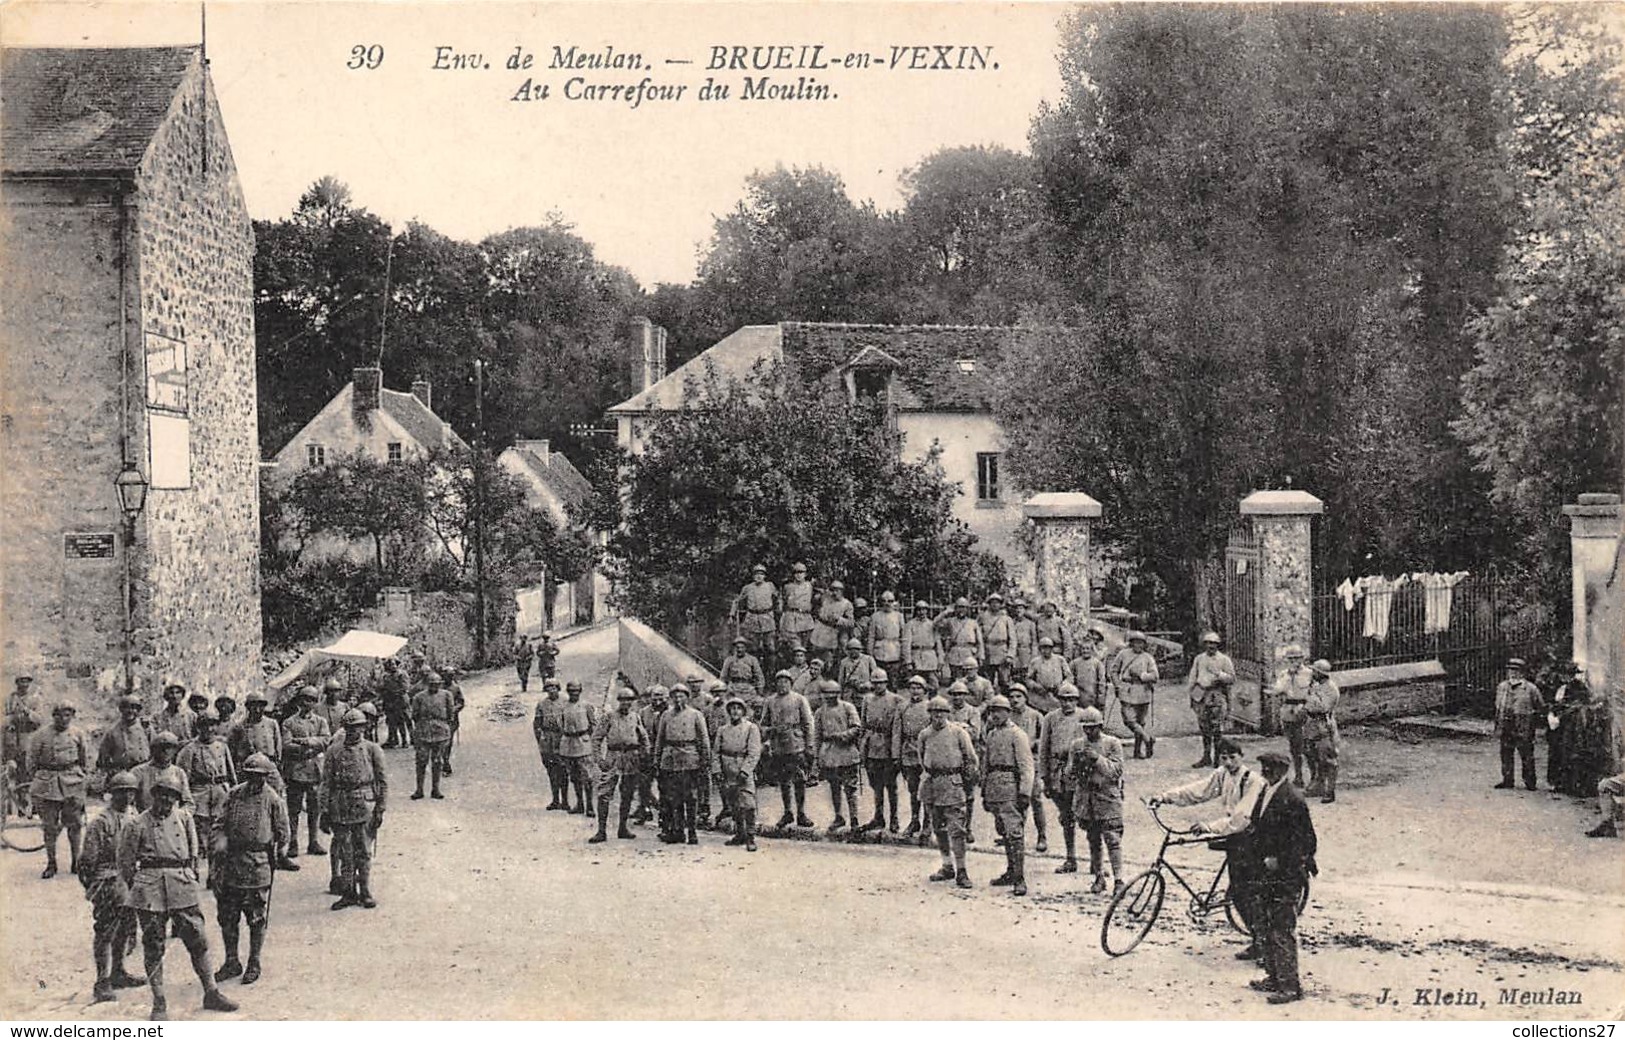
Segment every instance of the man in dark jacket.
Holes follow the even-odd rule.
[[[1308,807],[1296,786],[1285,782],[1292,763],[1286,755],[1271,751],[1258,756],[1266,785],[1254,807],[1252,824],[1245,834],[1241,852],[1249,861],[1248,873],[1255,887],[1254,906],[1257,919],[1254,927],[1261,930],[1263,962],[1267,975],[1250,983],[1253,988],[1267,993],[1270,1004],[1284,1004],[1302,999],[1296,936],[1298,898],[1309,876],[1318,872],[1315,860],[1317,842]]]

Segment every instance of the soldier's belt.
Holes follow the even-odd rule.
[[[763,610],[749,609],[748,613],[760,615],[771,615],[773,612],[771,608]]]
[[[687,746],[692,746],[698,742],[693,739],[682,740],[672,739],[667,739],[663,740],[663,745],[680,747]]]
[[[950,767],[938,767],[924,766],[924,771],[930,773],[934,776],[943,775],[956,775],[960,774],[964,771],[962,766]]]
[[[1017,772],[1017,767],[1013,765],[986,765],[984,771],[991,772],[1008,772],[1013,773]]]
[[[565,737],[577,738],[590,735],[591,730],[575,731],[562,731],[561,729],[560,734]]]
[[[190,868],[193,864],[191,860],[168,858],[142,858],[136,860],[136,869],[183,869]]]
[[[374,787],[376,780],[364,780],[366,781],[336,783],[332,786],[342,790],[357,790]]]
[[[629,745],[625,744],[619,745],[609,745],[608,748],[611,751],[615,751],[624,752],[641,750],[641,745],[633,744]]]
[[[206,776],[195,774],[190,774],[189,779],[194,786],[208,786],[219,785],[224,786],[228,785],[227,779],[222,776]]]
[[[720,751],[718,757],[734,759],[743,759],[748,757],[748,752],[734,752]]]
[[[1303,705],[1307,703],[1305,700],[1298,700],[1288,699],[1283,702],[1289,705]]]

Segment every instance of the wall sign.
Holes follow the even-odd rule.
[[[116,538],[114,532],[70,532],[63,535],[63,544],[64,558],[70,560],[111,559],[115,556],[116,546]]]

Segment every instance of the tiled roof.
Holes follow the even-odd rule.
[[[381,393],[380,407],[405,428],[407,432],[425,448],[448,447],[468,448],[467,444],[427,406],[413,394],[383,389]]]
[[[685,385],[688,377],[702,378],[711,364],[722,378],[746,376],[758,361],[782,361],[806,383],[831,378],[852,361],[895,360],[902,387],[896,402],[905,411],[979,412],[989,410],[993,375],[1011,346],[1022,338],[1064,334],[1064,330],[1003,326],[878,325],[827,323],[782,323],[740,328],[639,395],[610,409],[611,414],[675,410],[685,403]]]
[[[6,173],[76,172],[83,173],[129,172],[140,164],[199,48],[195,47],[154,47],[150,48],[6,48],[0,56],[0,160]]]
[[[581,506],[591,494],[591,484],[562,453],[555,451],[549,453],[548,459],[544,461],[533,452],[516,445],[513,450],[524,463],[527,471],[533,474],[538,481],[550,488],[561,501],[573,506]]]

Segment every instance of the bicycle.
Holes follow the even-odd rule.
[[[29,853],[38,851],[44,847],[43,827],[41,822],[32,812],[28,811],[18,791],[15,762],[7,761],[4,766],[3,780],[0,780],[0,810],[4,810],[0,822],[0,844],[19,852]]]
[[[1209,833],[1198,834],[1191,828],[1173,828],[1161,818],[1157,807],[1147,805],[1148,810],[1165,834],[1157,856],[1151,866],[1128,882],[1109,904],[1102,925],[1100,940],[1104,952],[1113,957],[1127,955],[1142,941],[1161,913],[1166,892],[1166,872],[1191,896],[1186,912],[1194,923],[1222,910],[1233,928],[1245,935],[1251,935],[1227,884],[1228,856],[1222,863],[1205,891],[1198,891],[1167,857],[1168,848],[1200,844],[1213,845],[1217,838]],[[1297,901],[1300,914],[1308,902],[1307,879]]]

